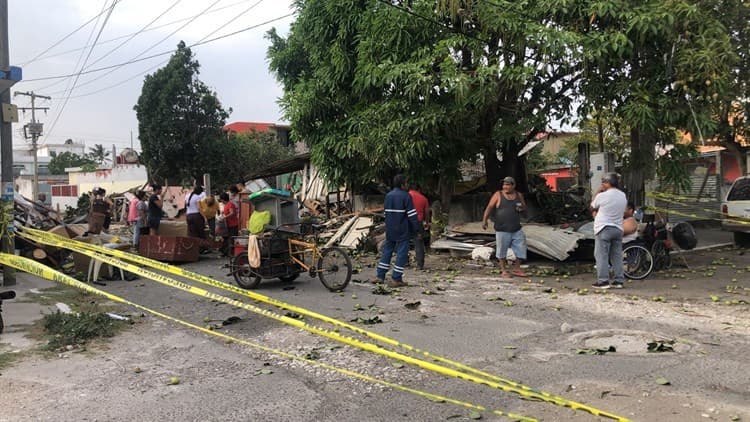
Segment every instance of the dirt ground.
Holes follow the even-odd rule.
[[[362,282],[374,273],[375,256],[358,257],[355,265],[360,271],[343,294],[328,293],[318,281],[303,278],[291,285],[274,282],[263,283],[257,292],[346,321],[379,317],[383,323],[359,326],[482,369],[638,421],[750,421],[750,380],[747,359],[750,329],[750,260],[748,250],[726,247],[684,254],[686,260],[676,259],[672,268],[654,274],[646,280],[628,282],[623,290],[593,291],[591,262],[553,265],[545,261],[529,262],[528,277],[501,280],[494,265],[437,254],[428,256],[427,271],[406,271],[410,286],[393,295],[374,295],[373,285]],[[131,282],[109,282],[103,289],[202,326],[237,315],[242,321],[218,330],[261,346],[315,359],[305,362],[213,337],[127,307],[103,303],[116,312],[132,316],[136,323],[109,341],[96,341],[85,348],[46,353],[36,351],[41,341],[24,336],[34,329],[27,319],[49,312],[56,300],[3,303],[9,332],[0,338],[0,384],[3,406],[0,421],[73,420],[270,420],[274,421],[407,420],[470,420],[480,416],[460,406],[438,402],[313,365],[321,362],[429,392],[552,421],[604,419],[439,375],[349,347],[223,304],[197,298],[141,279]],[[222,260],[209,256],[188,268],[227,281]],[[673,352],[647,353],[646,342],[673,341]],[[47,282],[24,275],[22,293],[50,286]],[[479,413],[484,420],[507,420],[486,410]],[[617,350],[599,355],[593,352],[611,346]],[[169,385],[174,376],[180,383]]]

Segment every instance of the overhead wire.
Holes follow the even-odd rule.
[[[200,39],[199,42],[204,40],[229,25],[250,11],[265,0],[259,0],[243,11],[234,16],[234,17]],[[141,75],[165,64],[170,59],[167,59],[127,79],[110,86],[113,88],[121,85]],[[118,69],[113,69],[113,70],[90,80],[78,86],[81,87],[93,83],[103,78],[116,71]],[[72,98],[77,98],[90,95],[91,94],[85,94],[83,95],[75,96]],[[97,93],[110,88],[109,87],[95,91]],[[49,95],[54,95],[57,93],[53,93]]]
[[[66,35],[46,49],[44,50],[33,58],[25,62],[21,63],[22,67],[39,60],[41,56],[48,52],[62,43],[82,29],[92,22],[92,21],[97,20],[105,13],[107,7],[104,7],[101,12],[84,23]]]
[[[263,22],[258,24],[243,28],[239,30],[209,39],[202,42],[197,42],[186,46],[191,48],[207,44],[227,38],[243,33],[261,26],[281,20],[294,15],[293,12]],[[137,59],[131,60],[117,64],[102,67],[82,72],[82,74],[87,74],[99,72],[123,66],[130,64],[145,61],[157,57],[170,54],[173,54],[174,50],[170,50]],[[74,74],[67,74],[65,75],[51,76],[28,79],[26,81],[28,82],[44,80],[51,80],[65,78],[76,75]]]
[[[83,94],[72,96],[71,99],[73,99],[92,96],[100,93],[117,87],[125,84],[130,81],[151,71],[152,70],[164,65],[170,60],[168,59],[157,64],[126,79],[115,84],[104,87],[100,89]],[[259,27],[269,23],[289,17],[289,15],[285,15],[285,16],[269,21],[259,24],[255,27]]]
[[[39,57],[39,55],[33,59],[26,62],[22,65],[27,65],[34,62],[47,59],[61,56],[79,51],[88,49],[91,45],[87,44],[82,47],[71,49],[57,53]],[[201,14],[178,19],[164,24],[151,27],[142,32],[148,32],[171,26],[183,22]],[[228,5],[217,8],[203,14],[204,16],[220,12],[221,11],[251,1],[249,0],[243,0]],[[136,33],[131,33],[120,36],[99,42],[100,46],[111,43],[130,36]],[[50,51],[54,46],[44,51]],[[55,44],[55,46],[59,44],[59,42]]]
[[[89,59],[104,29],[116,6],[120,0],[113,0],[108,12],[99,30],[91,48],[88,53],[80,70],[76,76],[72,86],[69,91],[50,128],[46,133],[42,143],[43,145],[51,134],[64,111],[69,99],[70,95],[75,88],[79,78]]]
[[[164,37],[155,43],[152,44],[144,50],[138,54],[132,59],[136,59],[154,48],[168,39],[176,33],[192,23],[215,5],[222,0],[216,0],[200,13],[194,16],[187,22]],[[79,87],[88,85],[116,71],[118,69],[116,68],[111,71],[91,80],[82,83]],[[86,74],[86,69],[89,69],[91,66],[83,69],[83,74]],[[55,93],[50,94],[52,95],[59,94],[59,92]],[[180,0],[176,1],[179,3]],[[56,85],[53,84],[49,86]]]

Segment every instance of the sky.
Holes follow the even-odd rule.
[[[101,144],[108,148],[114,145],[119,149],[131,146],[131,131],[135,150],[140,151],[136,114],[133,108],[140,94],[144,76],[162,68],[181,39],[190,44],[217,37],[287,15],[293,11],[289,0],[118,0],[104,25],[113,0],[9,0],[9,27],[10,63],[23,69],[23,81],[15,85],[12,90],[51,96],[52,100],[37,100],[37,107],[50,107],[48,112],[37,112],[37,121],[44,123],[44,134],[39,145],[63,143],[68,138],[87,145]],[[294,17],[287,17],[239,34],[192,48],[195,57],[201,65],[199,79],[215,91],[225,108],[234,109],[227,121],[285,122],[276,100],[283,94],[281,87],[269,70],[266,52],[270,42],[263,37],[272,26],[284,37]],[[29,81],[33,79],[77,74],[83,67],[85,71],[118,64],[164,52],[171,53],[109,70],[89,73],[65,78]],[[31,143],[22,136],[22,126],[31,120],[31,114],[19,112],[19,123],[13,125],[15,149]],[[29,97],[17,96],[11,101],[19,107],[29,107]],[[93,18],[91,22],[57,45],[63,38]],[[100,39],[92,48],[83,48],[92,45],[98,34]]]

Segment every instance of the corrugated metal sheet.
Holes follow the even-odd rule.
[[[528,250],[553,260],[562,261],[568,258],[569,253],[575,250],[578,245],[578,241],[585,238],[585,235],[570,230],[542,225],[524,225],[523,230],[526,235]]]
[[[533,224],[525,224],[522,228],[526,236],[527,242],[527,246],[529,251],[553,260],[562,261],[568,258],[569,253],[575,250],[578,245],[578,241],[587,237],[583,234],[567,229],[561,229],[553,226]],[[458,233],[469,236],[474,235],[483,236],[490,235],[494,236],[495,233],[491,226],[484,231],[481,226],[481,222],[473,222],[454,226],[451,230],[455,233]],[[453,249],[466,251],[484,245],[447,241],[443,243],[438,243],[438,247],[433,242],[432,248],[443,247],[446,249]]]

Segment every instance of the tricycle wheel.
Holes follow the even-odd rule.
[[[344,289],[348,284],[351,278],[352,272],[352,264],[348,255],[343,249],[336,247],[326,249],[322,252],[322,256],[318,264],[318,274],[323,285],[330,291],[339,291]]]
[[[231,271],[238,286],[247,289],[254,289],[259,285],[262,278],[250,269],[247,253],[239,253],[231,259]]]
[[[285,276],[280,276],[279,279],[283,282],[292,282],[298,278],[299,277],[299,273],[296,273],[291,275]]]

